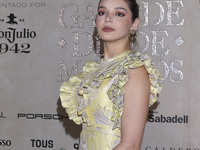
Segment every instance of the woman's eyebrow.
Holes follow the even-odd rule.
[[[121,7],[118,7],[114,9],[122,9],[125,10],[128,14],[128,12],[125,8]]]
[[[98,10],[101,8],[106,9],[106,7],[105,6],[101,6],[97,8],[99,9]]]
[[[117,7],[113,9],[122,9],[128,13],[128,12],[125,8],[121,7]],[[105,6],[100,6],[99,8],[98,6],[98,11],[100,8],[107,9]]]

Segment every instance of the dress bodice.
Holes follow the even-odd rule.
[[[125,92],[124,87],[128,80],[129,74],[129,69],[137,68],[141,66],[145,67],[148,73],[150,82],[151,83],[150,92],[149,107],[156,101],[157,95],[161,90],[162,86],[158,83],[158,79],[161,77],[157,69],[150,63],[151,59],[148,55],[142,55],[139,53],[133,54],[129,51],[127,51],[109,59],[101,59],[100,63],[92,62],[87,62],[85,66],[83,67],[83,71],[76,76],[71,77],[68,82],[64,82],[61,87],[61,92],[60,96],[62,105],[66,110],[70,119],[72,119],[75,123],[79,124],[83,123],[83,129],[81,133],[80,142],[80,149],[87,150],[99,150],[100,148],[103,150],[110,150],[120,142],[121,132],[120,133],[121,123],[121,118],[123,111],[123,97]],[[103,142],[98,142],[100,138]]]

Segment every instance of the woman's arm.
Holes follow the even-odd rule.
[[[149,104],[150,88],[150,83],[148,75],[146,70],[143,66],[135,69],[129,69],[129,78],[127,83],[125,86],[124,103],[123,112],[121,120],[121,143],[112,150],[140,150],[141,145],[143,137],[144,130],[146,122]]]

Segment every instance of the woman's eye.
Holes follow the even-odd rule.
[[[116,15],[121,17],[126,16],[122,13],[116,13]]]
[[[100,16],[104,15],[105,13],[101,11],[97,14]]]

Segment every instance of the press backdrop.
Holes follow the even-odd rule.
[[[71,75],[75,75],[81,70],[86,61],[90,60],[99,61],[102,47],[99,44],[96,38],[95,21],[98,0],[43,0],[39,1],[29,0],[1,0],[0,3],[0,130],[0,150],[21,150],[50,149],[57,150],[62,149],[73,150],[78,149],[78,139],[81,127],[68,120],[67,115],[60,104],[59,95],[59,88],[63,81],[67,81]],[[135,47],[141,52],[150,55],[153,63],[157,66],[163,77],[163,81],[160,81],[164,88],[159,96],[157,103],[150,108],[145,131],[144,139],[142,145],[142,150],[200,150],[200,120],[199,114],[200,68],[199,63],[200,31],[199,27],[200,21],[200,0],[138,0],[140,7],[140,26],[137,38],[139,48]]]

